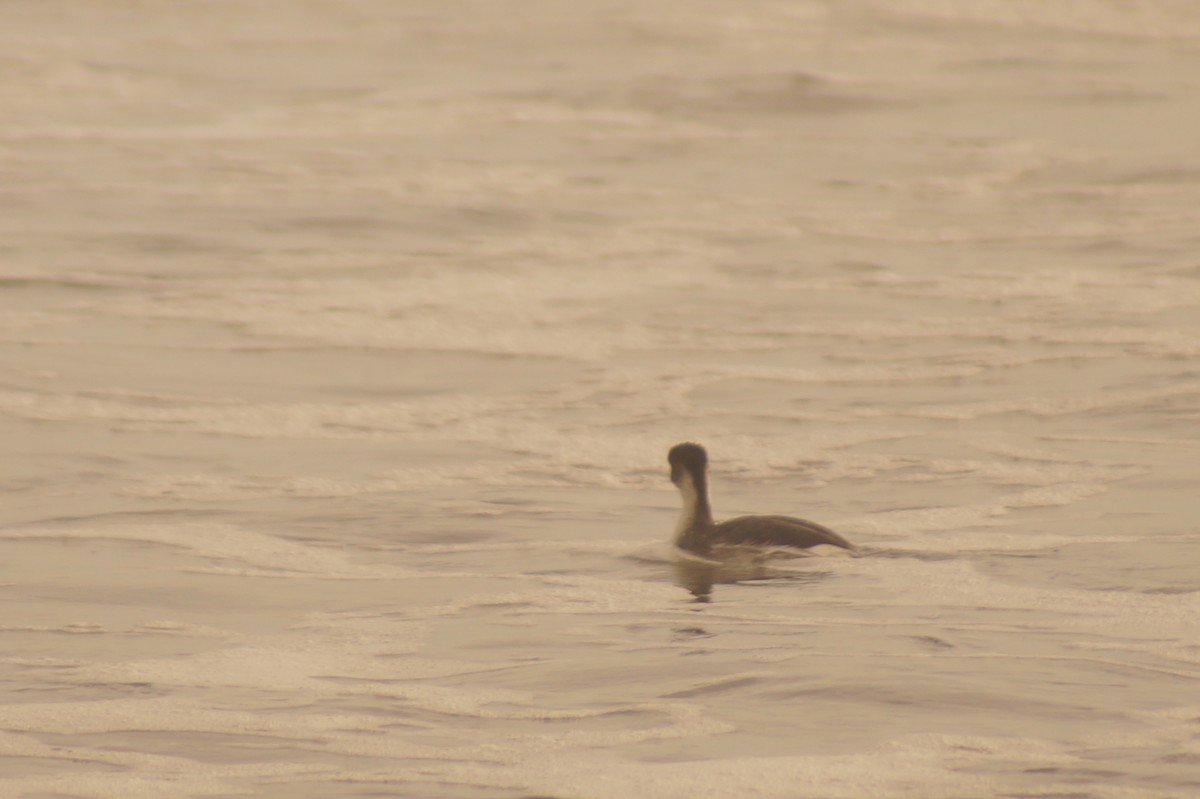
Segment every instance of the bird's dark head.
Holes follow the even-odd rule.
[[[699,483],[702,479],[706,469],[708,460],[706,450],[701,446],[691,442],[678,444],[670,449],[668,456],[668,461],[671,467],[671,481],[679,486],[685,475],[690,475],[695,483]]]

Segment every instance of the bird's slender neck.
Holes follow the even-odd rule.
[[[679,548],[704,554],[709,548],[709,535],[714,525],[708,494],[707,478],[704,472],[696,474],[686,470],[678,485],[683,501],[683,505],[676,531],[675,543]]]

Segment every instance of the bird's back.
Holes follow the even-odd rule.
[[[742,516],[719,523],[714,526],[711,537],[711,542],[734,545],[787,546],[805,548],[820,545],[831,545],[850,550],[856,549],[853,545],[837,533],[822,525],[802,519],[784,516]]]

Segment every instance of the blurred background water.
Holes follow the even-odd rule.
[[[1197,468],[1200,440],[1200,6],[1176,0],[621,3],[214,0],[204,3],[61,0],[0,6],[0,475],[6,494],[0,513],[0,790],[16,797],[901,797],[1180,797],[1200,790]],[[685,439],[709,447],[716,514],[789,513],[829,524],[863,547],[865,556],[801,558],[766,579],[715,585],[711,604],[695,604],[668,544],[679,500],[666,475],[666,448]]]

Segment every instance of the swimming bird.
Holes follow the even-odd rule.
[[[675,533],[675,545],[681,549],[703,556],[708,555],[714,546],[733,545],[770,547],[779,546],[807,548],[819,545],[831,545],[854,551],[854,545],[832,530],[814,522],[786,516],[742,516],[719,523],[714,522],[709,499],[707,474],[708,456],[703,446],[688,442],[672,447],[668,455],[672,481],[680,490],[684,505]]]

